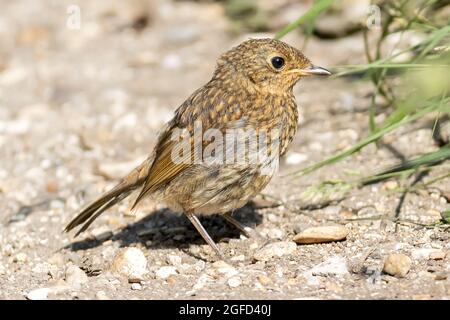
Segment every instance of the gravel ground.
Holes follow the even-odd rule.
[[[1,1],[0,28],[0,236],[0,299],[293,299],[448,299],[450,295],[449,265],[450,233],[441,227],[424,227],[439,220],[441,212],[449,209],[450,185],[448,179],[430,188],[402,195],[398,190],[402,185],[393,181],[375,184],[347,192],[334,187],[324,192],[313,192],[322,181],[365,176],[376,169],[437,148],[432,138],[432,118],[386,136],[378,148],[372,146],[338,164],[303,177],[287,174],[346,148],[367,134],[367,109],[370,102],[370,84],[361,81],[336,79],[304,80],[294,89],[301,109],[300,129],[293,146],[281,164],[281,172],[255,201],[236,212],[236,218],[256,230],[267,240],[245,238],[218,217],[204,217],[201,221],[228,257],[228,262],[219,261],[183,215],[169,211],[161,204],[148,201],[134,217],[127,212],[131,199],[101,215],[88,232],[77,238],[62,233],[62,229],[81,207],[115,184],[118,178],[139,163],[151,151],[158,131],[176,108],[190,93],[209,79],[218,54],[252,35],[233,36],[229,31],[231,27],[220,4],[185,1],[106,1],[77,1],[81,8],[82,24],[76,31],[66,27],[67,7],[74,1]],[[364,61],[362,43],[357,35],[330,41],[311,40],[305,52],[316,64],[326,66]],[[316,244],[297,244],[292,240],[310,237],[343,241]],[[303,40],[300,34],[293,33],[285,40],[299,47]],[[311,227],[339,226],[309,231]]]

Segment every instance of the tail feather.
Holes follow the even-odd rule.
[[[86,230],[93,222],[98,216],[108,209],[124,199],[129,196],[129,195],[132,191],[131,189],[130,191],[120,194],[120,195],[113,198],[103,205],[104,206],[99,207],[95,210],[89,215],[84,216],[82,221],[80,220],[77,225],[84,223],[80,229],[77,232],[75,236],[77,236]],[[67,230],[68,226],[66,229],[66,231],[71,230],[69,229]]]
[[[150,159],[147,159],[145,162],[135,169],[115,187],[111,190],[107,192],[80,212],[65,228],[64,231],[67,232],[82,224],[84,224],[76,234],[76,236],[85,231],[99,215],[127,197],[135,190],[141,186],[145,180],[149,169]]]
[[[82,228],[77,232],[76,236],[78,236],[81,232],[85,231],[90,224],[103,212],[117,203],[122,200],[132,192],[131,186],[123,186],[120,184],[99,198],[83,210],[66,226],[65,231],[67,232],[80,225],[84,224]]]

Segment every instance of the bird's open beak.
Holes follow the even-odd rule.
[[[304,76],[314,75],[327,76],[331,75],[331,72],[324,68],[313,65],[312,64],[309,68],[303,69],[293,69],[288,72],[300,73],[303,77]]]

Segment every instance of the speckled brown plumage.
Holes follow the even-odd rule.
[[[298,110],[292,90],[294,85],[302,76],[316,74],[320,75],[329,74],[325,69],[316,67],[298,50],[280,41],[269,39],[255,39],[246,41],[222,55],[218,60],[216,69],[211,80],[192,94],[176,111],[173,118],[162,131],[152,154],[144,163],[134,170],[115,187],[86,208],[65,228],[68,231],[79,225],[84,224],[77,234],[83,231],[104,211],[126,197],[134,190],[141,189],[133,208],[145,197],[149,196],[165,202],[172,210],[184,212],[208,243],[221,255],[219,250],[197,219],[196,214],[220,213],[243,231],[243,227],[228,214],[232,211],[244,205],[267,185],[275,171],[262,173],[263,169],[270,167],[277,158],[285,153],[297,130]],[[192,161],[177,162],[173,160],[173,152],[177,141],[171,138],[175,130],[183,129],[190,134],[189,144],[194,148],[195,142],[195,125],[201,123],[203,133],[209,129],[216,129],[225,135],[227,130],[234,129],[247,130],[252,129],[257,133],[279,131],[279,149],[262,163],[225,163],[215,162],[211,163],[195,162],[195,153],[188,155]],[[211,141],[203,139],[200,143],[205,149]],[[275,135],[267,134],[268,141],[275,141]],[[222,147],[227,152],[228,146],[224,141]]]

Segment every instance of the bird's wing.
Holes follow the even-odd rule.
[[[201,122],[202,128],[202,134],[207,130],[211,128],[217,129],[224,133],[228,128],[245,127],[249,123],[244,121],[240,110],[245,109],[241,104],[227,98],[226,94],[221,95],[211,90],[200,90],[196,92],[176,111],[174,119],[170,122],[164,132],[160,136],[159,140],[154,150],[155,159],[142,189],[135,201],[132,207],[132,211],[140,201],[146,196],[168,183],[179,174],[194,164],[194,155],[195,141],[193,132],[197,121]],[[172,135],[176,129],[183,129],[190,134],[188,140],[186,140],[190,147],[190,152],[177,161],[173,161],[172,153],[179,141],[173,139]],[[206,141],[202,141],[203,148],[205,147]],[[225,116],[225,121],[219,121],[224,118]]]
[[[154,154],[155,158],[140,193],[136,199],[131,209],[132,211],[143,198],[161,186],[169,182],[178,174],[184,170],[189,166],[189,161],[180,161],[174,162],[172,159],[172,151],[177,141],[172,140],[171,137],[174,127],[170,125],[162,134],[154,150]]]
[[[118,184],[111,190],[107,192],[100,197],[85,208],[66,226],[65,231],[69,231],[79,225],[83,224],[83,227],[75,234],[78,235],[87,229],[92,222],[101,214],[106,210],[122,200],[144,183],[146,175],[148,177],[148,170],[153,160],[150,156],[140,165],[132,171]]]

